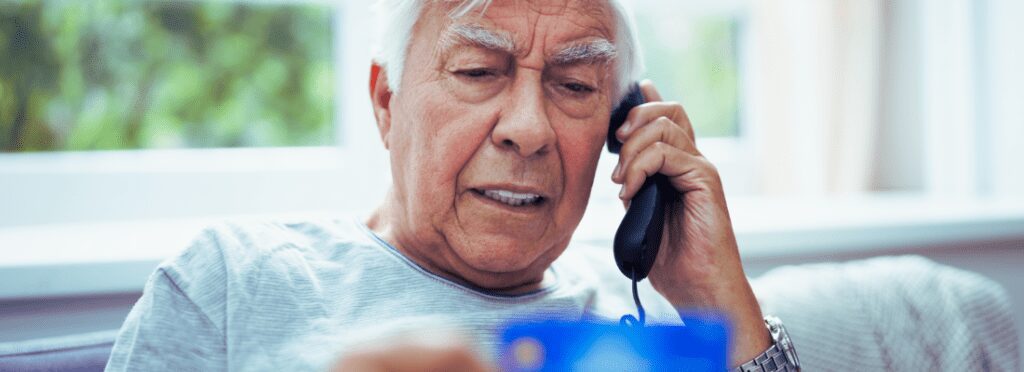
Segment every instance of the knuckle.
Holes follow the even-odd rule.
[[[717,167],[705,157],[698,157],[700,163],[703,168],[710,174],[717,176],[719,175],[719,171]]]
[[[688,138],[688,136],[685,132],[681,124],[673,120],[669,117],[665,116],[659,116],[655,121],[655,123],[662,131],[667,136],[682,136],[682,138]],[[672,137],[665,137],[670,138]]]
[[[669,117],[665,116],[660,116],[655,120],[654,124],[665,127],[666,129],[670,128],[675,125],[674,121],[672,121]]]
[[[471,351],[466,348],[462,347],[451,347],[446,352],[446,357],[450,360],[454,361],[467,362],[474,360],[474,356]]]
[[[645,169],[646,162],[642,162],[638,161],[634,165],[629,173],[628,180],[635,182],[641,182],[642,184],[644,178],[647,171]]]
[[[335,366],[337,371],[350,370],[361,368],[366,368],[369,366],[376,366],[380,365],[382,360],[381,356],[377,353],[366,350],[360,350],[348,353],[339,359],[335,364]]]
[[[620,162],[625,164],[631,162],[640,151],[640,149],[637,149],[636,146],[624,146],[621,152],[620,158]]]
[[[671,107],[673,116],[680,117],[684,116],[684,110],[682,104],[679,102],[672,101],[674,102],[670,102]]]
[[[466,366],[476,364],[476,358],[472,352],[463,347],[448,347],[435,353],[434,354],[434,363],[436,367],[441,367]]]

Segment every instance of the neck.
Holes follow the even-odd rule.
[[[431,273],[471,288],[477,288],[492,294],[505,295],[520,295],[536,291],[549,284],[553,280],[545,269],[537,275],[528,275],[524,272],[491,272],[474,269],[454,253],[442,234],[435,229],[431,229],[432,236],[424,238],[412,232],[413,226],[405,221],[405,215],[399,212],[404,210],[393,196],[393,192],[389,192],[388,197],[364,222],[374,233],[420,267]]]

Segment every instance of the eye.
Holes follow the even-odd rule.
[[[590,93],[594,91],[594,88],[591,87],[584,84],[573,82],[569,82],[571,83],[566,83],[562,84],[563,87],[573,93],[580,94]]]
[[[597,89],[590,85],[574,80],[567,80],[556,84],[557,88],[560,92],[568,97],[579,99],[590,97]]]
[[[479,68],[477,69],[468,69],[455,71],[456,75],[474,80],[481,80],[486,79],[497,76],[497,74],[494,70],[490,69]]]

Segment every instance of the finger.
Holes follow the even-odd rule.
[[[398,345],[394,347],[382,349],[371,349],[352,353],[335,366],[334,371],[455,371],[482,372],[490,370],[472,351],[465,347],[448,346],[442,347],[430,345]]]
[[[688,133],[691,138],[695,138],[694,132],[690,121],[684,107],[680,104],[671,101],[670,104],[679,105],[677,112],[673,112],[673,115],[665,115],[682,126]],[[647,102],[662,102],[664,100],[651,80],[645,79],[639,83],[640,89]],[[642,125],[647,121],[640,118],[636,121],[631,121],[627,115],[626,123],[620,128],[627,136],[634,123]],[[622,137],[620,141],[624,140]]]
[[[624,200],[630,200],[650,176],[660,173],[668,177],[676,190],[682,193],[712,187],[706,183],[717,179],[717,171],[711,163],[701,156],[691,154],[666,144],[658,142],[651,145],[638,154],[630,163],[624,164],[622,170],[624,181],[619,197]]]
[[[469,348],[460,344],[452,345],[424,345],[418,348],[414,358],[395,357],[402,354],[390,354],[389,359],[393,368],[387,369],[391,371],[395,370],[408,371],[454,371],[481,372],[489,370],[485,366]]]
[[[467,348],[449,348],[434,355],[433,363],[430,364],[433,368],[418,368],[418,366],[410,366],[410,371],[414,370],[429,371],[481,372],[489,371],[488,369],[477,357],[472,351]]]
[[[693,141],[683,130],[668,119],[664,117],[660,117],[650,124],[645,126],[634,134],[628,141],[624,143],[621,149],[617,169],[621,170],[623,164],[628,164],[639,153],[653,144],[659,142],[665,143],[689,153],[696,155],[701,155]],[[617,172],[613,176],[613,181],[617,182],[621,182],[622,172]]]
[[[626,142],[630,136],[644,126],[660,117],[666,117],[673,121],[676,125],[685,130],[688,134],[690,138],[694,138],[692,125],[682,105],[677,102],[650,102],[638,106],[634,108],[628,113],[624,123],[616,133],[616,137],[622,142]]]
[[[656,118],[664,116],[670,119],[680,119],[682,110],[678,107],[678,103],[672,102],[646,102],[631,109],[627,115],[622,126],[617,130],[616,134],[620,141],[624,141],[630,135],[640,128]]]

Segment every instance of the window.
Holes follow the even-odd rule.
[[[740,121],[740,38],[742,30],[742,8],[737,6],[721,9],[700,8],[694,5],[685,6],[677,2],[661,2],[648,1],[640,3],[635,12],[638,36],[643,47],[646,67],[646,76],[654,82],[665,99],[679,101],[684,105],[699,137],[734,137],[739,135]]]
[[[32,48],[0,57],[0,226],[323,209],[364,212],[377,204],[390,182],[388,158],[379,141],[366,91],[370,59],[371,2],[311,0],[261,2],[208,0],[187,2],[118,0],[83,2],[49,0],[0,2],[0,50],[7,52],[31,39]],[[729,197],[832,196],[886,191],[1002,195],[1020,195],[1021,185],[1020,87],[1024,87],[1014,46],[1021,26],[1013,20],[1019,5],[935,4],[823,1],[812,4],[734,0],[715,2],[632,0],[649,76],[667,99],[683,102],[695,126],[701,151],[719,168]],[[592,215],[620,212],[616,185],[607,180],[616,161],[604,153],[592,195]],[[160,102],[135,115],[145,76],[154,77],[145,101]],[[299,45],[285,45],[272,30],[286,30]],[[69,60],[66,71],[48,74],[43,67]],[[157,41],[159,47],[145,55],[147,37]],[[49,57],[30,54],[28,50],[52,50]],[[15,68],[30,69],[32,74],[15,75]],[[17,93],[30,81],[33,93]],[[284,108],[277,107],[278,99],[291,100]]]
[[[0,226],[174,218],[315,210],[363,212],[373,207],[382,196],[389,181],[386,155],[379,144],[364,84],[369,69],[370,43],[366,30],[374,28],[368,13],[370,2],[338,2],[322,0],[264,1],[139,1],[129,0],[78,2],[50,0],[24,0],[0,4],[3,16],[42,19],[38,27],[65,24],[80,31],[39,30],[36,39],[67,48],[72,52],[134,63],[100,61],[91,65],[73,57],[67,70],[52,77],[53,85],[36,94],[29,94],[30,104],[49,106],[36,117],[69,118],[61,122],[100,127],[105,134],[89,140],[68,140],[73,125],[62,125],[52,141],[32,130],[28,142],[38,144],[29,151],[0,151]],[[155,79],[148,99],[170,101],[161,111],[149,105],[143,119],[154,125],[135,142],[122,137],[125,113],[138,95],[140,75]],[[14,99],[7,92],[11,74],[3,70],[0,112],[13,112]],[[117,69],[115,76],[90,82],[83,65]],[[142,34],[154,37],[160,58],[146,57]],[[73,44],[94,35],[106,53]],[[247,73],[221,77],[226,67],[212,63],[219,58]],[[79,96],[61,90],[61,79],[77,79]],[[13,34],[0,32],[0,48],[7,48]],[[2,54],[0,66],[12,66],[18,59]],[[0,144],[8,142],[10,126],[3,129]],[[14,28],[5,18],[0,31]],[[87,104],[104,103],[100,111]],[[3,117],[0,126],[13,122]],[[145,69],[160,71],[149,75]]]
[[[3,96],[2,115],[9,115],[24,101],[30,109],[16,136],[4,136],[0,170],[6,180],[0,204],[15,206],[0,213],[0,225],[14,225],[322,209],[343,210],[360,213],[374,207],[389,184],[387,156],[379,144],[364,86],[371,52],[366,30],[373,29],[368,2],[287,1],[283,2],[216,1],[133,1],[71,2],[52,0],[30,0],[2,5],[3,15],[20,21],[3,23],[9,35],[33,29],[34,50],[50,56],[51,63],[29,67],[52,82],[38,85],[38,92]],[[701,135],[732,138],[738,134],[738,8],[688,12],[698,21],[659,39],[646,40],[663,30],[639,29],[649,62],[682,60],[680,70],[673,63],[649,64],[648,72],[668,98],[686,102]],[[673,21],[650,11],[640,12],[640,27],[668,27]],[[611,182],[595,182],[609,192],[595,193],[594,201],[617,205]],[[721,165],[734,152],[703,149]],[[25,76],[0,75],[6,90],[8,82]],[[680,45],[672,41],[685,35],[690,44]],[[25,63],[26,59],[14,58],[0,63]],[[13,125],[1,129],[13,133]],[[346,195],[366,196],[354,200]]]
[[[328,5],[308,3],[277,3],[149,1],[121,0],[89,1],[35,0],[0,4],[0,100],[0,150],[7,152],[330,145],[333,141],[334,73],[332,35],[333,10]]]

